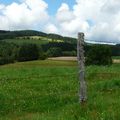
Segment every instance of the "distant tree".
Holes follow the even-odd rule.
[[[88,52],[86,56],[86,64],[89,65],[93,64],[94,65],[108,65],[112,64],[111,50],[109,46],[101,45],[93,45],[89,51]]]
[[[37,60],[39,57],[39,50],[37,46],[38,45],[32,44],[23,44],[20,48],[18,52],[18,59],[16,60],[21,61],[26,61]]]

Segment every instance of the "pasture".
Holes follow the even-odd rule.
[[[66,61],[48,60],[40,61],[24,62],[0,66],[0,120],[120,120],[120,64],[114,64],[111,66],[90,66],[86,67],[86,79],[87,83],[88,99],[86,104],[81,105],[78,100],[78,91],[79,87],[78,74],[77,61]]]
[[[48,40],[44,39],[26,39],[28,38],[24,39],[25,38],[21,39],[23,38],[17,39],[18,38],[14,39],[9,39],[3,40],[3,41],[11,43],[14,43],[20,45],[25,43],[38,44],[38,45],[41,44],[45,44],[49,42]]]
[[[12,39],[6,39],[1,41],[3,41],[11,43],[14,43],[20,45],[26,43],[36,44],[38,45],[41,44],[39,45],[43,44],[46,44],[50,42],[59,42],[57,43],[62,42],[64,41],[57,39],[53,39],[45,37],[37,36],[30,36],[28,37],[20,37]]]

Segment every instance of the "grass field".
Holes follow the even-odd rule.
[[[85,105],[81,105],[78,100],[78,91],[79,87],[77,75],[77,63],[74,61],[58,61],[47,60],[43,61],[24,62],[0,66],[0,120],[120,120],[120,64],[114,64],[111,66],[92,66],[86,67],[86,77],[88,89],[88,100]]]
[[[45,44],[53,41],[56,42],[64,42],[61,40],[53,40],[49,38],[45,37],[36,36],[32,36],[30,37],[29,35],[29,40],[26,36],[26,38],[22,37],[14,39],[8,39],[2,40],[10,43],[14,43],[20,45],[26,43],[39,44]]]
[[[39,44],[45,44],[49,42],[48,40],[43,40],[45,39],[41,40],[43,39],[5,39],[7,40],[2,40],[4,41],[17,44],[20,45],[26,43]]]

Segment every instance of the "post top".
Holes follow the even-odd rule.
[[[84,33],[83,32],[79,32],[78,35],[79,36],[84,37]]]

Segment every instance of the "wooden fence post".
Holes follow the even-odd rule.
[[[87,89],[85,79],[85,64],[84,49],[84,33],[78,33],[78,37],[77,48],[77,57],[78,61],[79,75],[79,83],[80,81],[79,85],[80,83],[79,94],[79,101],[82,103],[86,101],[87,100],[86,89]]]

